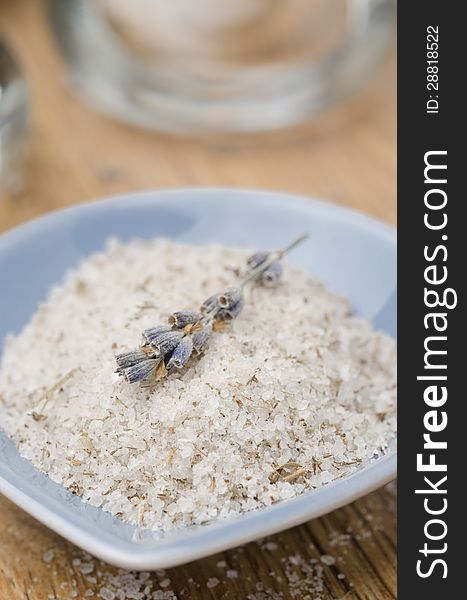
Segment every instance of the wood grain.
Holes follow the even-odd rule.
[[[293,599],[388,600],[396,598],[395,517],[395,486],[392,484],[346,507],[321,518],[274,536],[179,567],[151,574],[149,581],[153,591],[160,590],[171,593],[178,598],[191,598],[195,600],[207,598],[238,599]],[[76,598],[87,598],[86,592],[95,591],[97,597],[103,587],[114,589],[128,574],[99,561],[92,561],[94,568],[89,576],[81,573],[77,560],[88,561],[83,552],[44,527],[0,496],[0,598],[15,600],[69,600],[72,590],[77,593]],[[335,557],[335,565],[323,565],[321,556]],[[213,589],[206,586],[212,577],[220,581]],[[235,578],[228,578],[228,570],[235,570],[239,575]]]
[[[28,82],[31,101],[31,117],[22,191],[0,202],[0,230],[5,230],[45,212],[96,197],[139,189],[201,185],[259,187],[321,197],[359,209],[393,223],[396,217],[395,169],[395,78],[393,61],[382,71],[377,87],[358,102],[333,114],[332,122],[318,129],[305,127],[291,135],[242,141],[211,138],[197,140],[146,133],[115,122],[88,109],[67,87],[65,71],[48,29],[43,1],[13,0],[0,2],[0,32],[14,49]],[[180,598],[300,598],[389,600],[396,597],[395,551],[396,530],[394,486],[389,486],[331,514],[268,539],[150,577],[152,590],[171,591]],[[80,550],[68,543],[0,497],[0,599],[35,600],[85,598],[99,591],[117,570],[96,561],[94,575],[83,576],[73,559],[85,560]],[[328,554],[336,558],[336,565],[322,565],[320,556]],[[226,569],[238,570],[238,578],[227,578]],[[44,562],[43,554],[53,549],[53,561]],[[220,579],[216,587],[207,588],[208,579]],[[159,587],[165,579],[171,579],[166,588]],[[226,561],[227,566],[218,566],[219,561]]]

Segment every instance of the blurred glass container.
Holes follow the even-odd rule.
[[[74,85],[96,107],[123,120],[148,128],[191,133],[268,131],[296,125],[359,89],[379,66],[392,41],[395,18],[395,0],[131,0],[49,0],[52,25],[60,47],[69,65]]]
[[[26,86],[19,69],[15,61],[2,41],[0,39],[0,196],[4,193],[14,192],[18,190],[21,184],[21,163],[24,152],[24,134],[26,129],[27,115],[27,93]]]

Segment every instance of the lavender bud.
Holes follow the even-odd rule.
[[[160,353],[160,355],[164,356],[169,353],[173,351],[180,342],[184,336],[184,332],[175,330],[170,330],[170,331],[162,333],[154,337],[153,341],[151,343]]]
[[[171,331],[171,327],[168,325],[161,325],[144,330],[142,335],[144,340],[146,344],[152,344],[155,339],[163,333]]]
[[[169,317],[168,322],[171,326],[175,327],[178,329],[183,329],[187,325],[193,324],[198,322],[201,317],[198,313],[191,311],[179,311],[174,313]]]
[[[198,354],[202,352],[210,335],[212,331],[212,321],[203,326],[203,329],[192,334],[193,341],[193,345],[194,349]]]
[[[176,347],[173,352],[171,357],[166,366],[169,371],[173,367],[179,369],[183,368],[189,359],[192,353],[193,349],[193,340],[191,335],[186,335],[180,342]]]
[[[218,295],[213,295],[204,301],[200,308],[201,313],[202,315],[206,315],[210,313],[213,309],[217,307],[218,303]]]
[[[260,265],[260,264],[264,263],[269,256],[269,252],[256,252],[247,259],[247,264],[250,269],[254,269]]]
[[[129,351],[121,353],[115,356],[115,359],[117,364],[118,370],[125,369],[134,365],[144,360],[148,359],[148,354],[140,349],[134,349]]]
[[[226,309],[230,309],[242,299],[242,290],[239,288],[235,288],[233,287],[228,289],[223,293],[218,296],[218,303],[220,307]]]
[[[244,299],[240,298],[236,304],[229,308],[221,309],[216,315],[218,319],[223,320],[232,320],[236,318],[240,313],[244,306]]]
[[[280,279],[283,271],[282,264],[276,261],[275,261],[262,273],[261,278],[261,283],[267,287],[273,287]]]
[[[134,365],[124,369],[119,370],[119,374],[123,375],[128,383],[132,384],[141,381],[148,379],[154,372],[160,359],[146,359]]]

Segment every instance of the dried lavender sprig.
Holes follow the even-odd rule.
[[[243,295],[243,290],[248,283],[259,280],[261,276],[267,273],[268,277],[261,281],[269,286],[279,279],[282,272],[282,267],[278,261],[282,259],[285,254],[289,252],[309,237],[309,233],[304,233],[283,248],[270,253],[262,251],[257,252],[250,256],[247,262],[250,268],[243,278],[239,288],[231,288],[220,295],[212,295],[205,301],[201,307],[201,313],[206,316],[213,318],[222,312],[222,308],[228,308],[229,299],[235,292],[237,301],[241,299]],[[235,316],[238,316],[239,312],[243,308],[243,304],[239,304],[237,308]]]
[[[196,312],[192,311],[177,311],[170,316],[168,320],[169,325],[173,326],[179,329],[183,329],[186,325],[193,324],[198,322],[200,318],[200,314]]]
[[[206,299],[203,303],[200,308],[200,311],[202,315],[207,315],[211,313],[216,308],[218,299],[218,295],[214,294]]]
[[[115,357],[116,362],[119,369],[126,369],[135,365],[149,358],[148,353],[141,349],[134,349],[129,351],[118,354]]]
[[[170,358],[167,364],[167,369],[169,370],[172,368],[180,369],[184,367],[188,361],[191,356],[194,347],[193,336],[187,334],[180,342],[176,347],[172,353]]]
[[[251,270],[257,267],[261,264],[269,257],[269,253],[264,251],[259,251],[261,252],[256,252],[247,259],[247,263]]]
[[[177,346],[182,340],[184,336],[184,332],[176,329],[161,333],[153,338],[150,344],[156,350],[157,350],[160,356],[164,356],[174,351]]]
[[[219,295],[217,301],[219,306],[224,309],[230,309],[239,302],[242,298],[242,290],[235,287],[230,287],[226,291]]]
[[[212,332],[212,321],[206,321],[202,323],[202,328],[198,331],[194,332],[192,336],[193,338],[193,348],[196,353],[199,354],[203,351],[206,344]]]
[[[263,272],[273,263],[283,258],[284,255],[289,252],[309,237],[309,233],[304,233],[289,244],[283,248],[274,252],[270,253],[268,257],[247,273],[242,282],[241,287],[244,288],[246,284],[255,279],[259,274]]]
[[[154,376],[158,379],[185,366],[194,351],[198,354],[204,350],[215,323],[235,319],[240,313],[244,305],[243,291],[247,283],[256,281],[270,286],[278,281],[282,272],[282,266],[279,262],[283,256],[307,238],[309,234],[304,234],[283,248],[274,252],[257,252],[248,259],[249,269],[238,287],[229,288],[223,292],[209,297],[202,305],[199,313],[191,311],[175,311],[168,319],[168,325],[162,325],[146,329],[143,333],[143,342],[140,348],[116,356],[117,368],[116,372],[124,377],[128,383],[144,381]]]
[[[151,377],[154,373],[156,368],[160,361],[160,359],[156,358],[147,358],[129,367],[125,368],[118,372],[123,375],[128,383],[134,383],[145,380]]]
[[[278,261],[273,261],[267,268],[260,276],[261,277],[261,281],[265,286],[270,287],[274,286],[279,280],[282,274],[283,269],[282,264]]]
[[[220,320],[225,320],[229,321],[235,319],[240,313],[244,306],[244,299],[242,296],[237,302],[228,308],[222,308],[216,313],[216,317],[222,319]]]

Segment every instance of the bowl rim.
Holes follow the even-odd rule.
[[[19,241],[18,237],[29,233],[45,224],[53,225],[55,221],[74,213],[117,205],[144,201],[155,202],[169,196],[177,198],[193,194],[202,194],[214,201],[217,194],[234,193],[244,200],[252,195],[279,201],[285,201],[291,206],[303,208],[311,204],[325,212],[329,212],[336,216],[344,217],[346,220],[355,222],[366,229],[376,231],[389,242],[393,242],[395,246],[397,230],[396,226],[377,217],[369,215],[361,210],[317,197],[261,188],[217,186],[192,186],[189,187],[150,188],[111,195],[100,196],[84,201],[53,209],[4,231],[0,235],[0,250],[6,249],[6,244]]]

